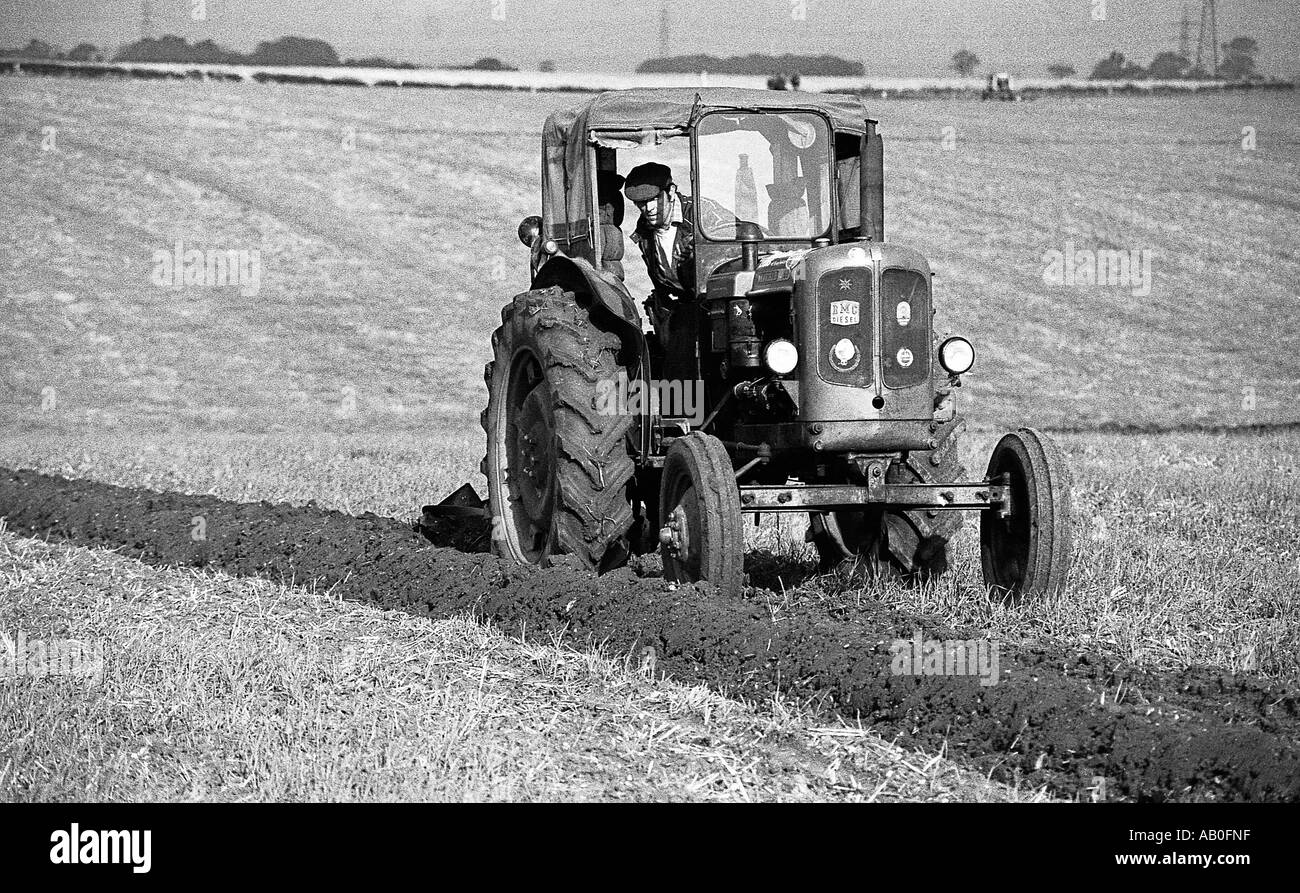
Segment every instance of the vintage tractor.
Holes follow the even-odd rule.
[[[494,552],[515,562],[543,563],[562,553],[601,573],[656,547],[672,581],[708,581],[733,594],[742,588],[745,514],[807,512],[810,538],[827,568],[846,562],[918,581],[943,571],[964,512],[978,511],[984,581],[1004,598],[1048,594],[1063,585],[1070,559],[1070,486],[1063,456],[1046,436],[1026,427],[1005,435],[995,447],[983,478],[968,481],[958,458],[956,390],[976,359],[971,343],[960,336],[937,340],[932,329],[932,273],[922,254],[884,239],[882,140],[857,97],[717,88],[612,91],[546,119],[542,149],[542,214],[520,224],[520,239],[531,248],[531,287],[504,307],[487,373],[485,473]],[[628,167],[619,152],[653,150],[673,140],[687,140],[691,170],[674,172],[680,191],[693,197],[693,289],[672,305],[670,321],[649,333],[612,256],[621,256],[621,231],[600,221],[598,181]]]

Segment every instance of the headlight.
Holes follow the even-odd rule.
[[[525,218],[519,225],[518,230],[518,236],[521,242],[526,246],[531,247],[541,233],[542,227],[542,217],[533,215]]]
[[[764,363],[774,373],[783,375],[793,371],[798,361],[798,355],[797,350],[793,343],[784,339],[777,339],[768,343],[764,350]]]
[[[858,365],[858,355],[857,348],[849,338],[842,338],[834,344],[831,350],[830,359],[832,366],[839,371],[844,372],[850,371]]]
[[[942,342],[939,349],[939,361],[943,368],[951,374],[958,375],[966,373],[973,367],[975,360],[975,352],[972,344],[963,337],[951,337]]]

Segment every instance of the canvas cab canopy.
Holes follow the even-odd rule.
[[[543,233],[563,245],[570,255],[589,255],[593,251],[595,204],[592,188],[595,170],[612,168],[614,153],[598,151],[654,146],[672,138],[688,135],[703,114],[719,110],[817,113],[825,117],[836,134],[864,136],[875,128],[858,96],[728,88],[644,88],[601,93],[580,107],[556,111],[547,117],[543,130],[542,184],[543,188]]]

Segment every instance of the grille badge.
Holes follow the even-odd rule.
[[[860,303],[856,301],[832,301],[830,307],[830,317],[832,325],[847,326],[857,325],[860,320]]]

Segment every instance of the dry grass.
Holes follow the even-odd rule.
[[[355,800],[726,800],[731,801],[1042,800],[1042,792],[1016,792],[935,757],[908,752],[858,728],[811,726],[811,717],[780,701],[758,710],[704,690],[649,679],[634,662],[601,653],[509,639],[468,620],[427,621],[340,601],[329,594],[188,570],[157,569],[105,551],[47,545],[0,531],[0,631],[33,639],[72,638],[104,644],[106,657],[103,681],[68,678],[0,678],[0,801]]]
[[[39,435],[0,435],[0,466],[33,468],[50,474],[97,479],[125,486],[213,495],[232,501],[267,501],[317,505],[355,515],[367,511],[402,519],[417,517],[422,505],[441,498],[466,481],[474,481],[482,493],[478,465],[484,449],[482,431],[438,429],[426,435],[283,435],[265,436],[230,434],[77,436],[55,440]]]

